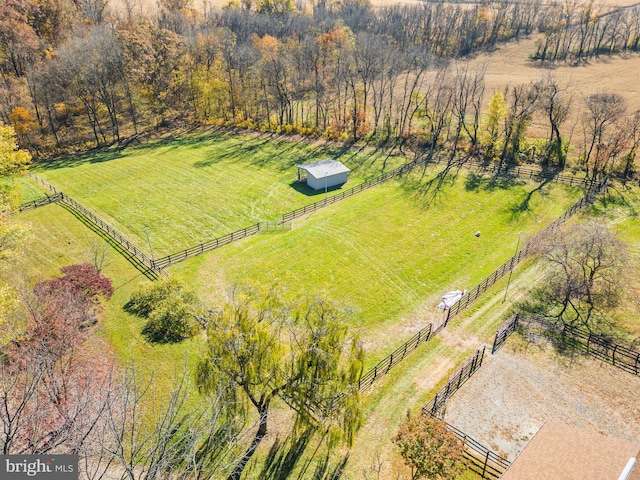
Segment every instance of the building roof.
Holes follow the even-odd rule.
[[[547,422],[535,435],[502,476],[500,480],[617,480],[631,458],[637,458],[640,445],[559,423]],[[640,467],[638,464],[628,480],[637,478]]]
[[[316,162],[300,165],[298,167],[299,169],[304,170],[315,178],[319,179],[351,171],[340,162],[333,159],[328,158]]]

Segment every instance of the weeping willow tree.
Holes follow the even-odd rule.
[[[257,430],[251,443],[229,476],[228,480],[237,480],[267,433],[269,413],[275,399],[279,399],[295,412],[295,422],[293,428],[297,431],[311,427],[321,428],[328,433],[329,442],[345,441],[349,446],[362,422],[357,383],[362,372],[362,348],[357,338],[351,336],[345,321],[347,312],[326,299],[318,298],[286,302],[277,288],[265,292],[249,289],[234,292],[230,301],[212,317],[207,326],[207,349],[197,368],[197,379],[200,390],[205,393],[221,384],[225,385],[227,403],[255,410],[259,418]]]

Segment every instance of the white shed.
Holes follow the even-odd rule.
[[[341,185],[347,182],[348,178],[349,169],[341,163],[332,159],[325,159],[319,161],[298,166],[298,180],[302,179],[301,171],[306,171],[307,185],[315,190],[321,190],[330,188],[334,186]]]

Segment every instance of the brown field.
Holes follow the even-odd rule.
[[[572,94],[574,104],[581,101],[584,96],[594,93],[605,92],[614,92],[623,95],[632,109],[640,108],[640,83],[637,76],[640,71],[640,55],[606,57],[578,66],[559,64],[553,67],[545,67],[529,59],[530,55],[536,51],[536,37],[503,45],[494,52],[482,54],[470,61],[470,66],[478,68],[486,67],[486,92],[488,96],[511,85],[516,85],[538,80],[547,75],[551,75]]]
[[[583,356],[561,356],[548,346],[527,343],[518,336],[513,336],[502,349],[493,356],[489,354],[485,359],[486,364],[454,395],[447,405],[446,420],[487,446],[513,460],[545,421],[557,421],[610,436],[635,442],[640,436],[640,378],[592,358]]]

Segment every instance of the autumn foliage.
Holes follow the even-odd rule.
[[[412,469],[412,479],[449,480],[454,479],[466,469],[466,461],[464,457],[464,447],[461,441],[447,427],[445,423],[433,417],[422,415],[412,416],[408,414],[406,420],[401,424],[400,428],[393,441],[404,461]]]
[[[84,445],[103,412],[110,391],[112,366],[105,346],[90,335],[89,325],[95,322],[99,309],[99,297],[109,298],[113,291],[110,280],[102,275],[92,265],[71,265],[62,269],[62,276],[37,283],[32,292],[24,295],[26,323],[23,334],[5,346],[2,366],[0,372],[0,421],[4,433],[0,435],[0,450],[4,453],[37,454],[76,451]]]

